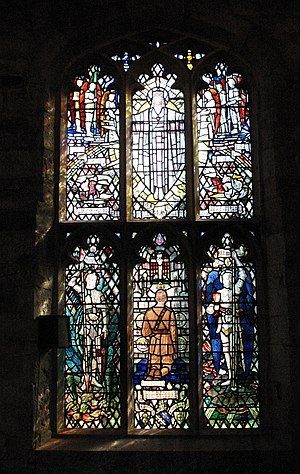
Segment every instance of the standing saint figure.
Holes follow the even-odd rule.
[[[214,270],[210,273],[208,280],[208,286],[207,299],[210,303],[206,310],[210,323],[210,332],[212,347],[216,370],[219,373],[221,353],[223,352],[227,367],[228,379],[220,385],[225,386],[230,385],[232,389],[236,389],[237,385],[238,353],[243,349],[241,356],[243,366],[247,376],[249,371],[251,362],[253,346],[251,342],[252,336],[251,326],[240,313],[246,312],[246,308],[242,308],[243,297],[241,302],[241,296],[245,286],[247,277],[246,271],[240,259],[246,253],[243,245],[237,250],[230,250],[229,245],[220,250],[224,253],[231,254],[231,258],[228,256],[218,271]]]
[[[160,380],[170,372],[173,363],[177,355],[177,328],[175,315],[172,309],[166,306],[167,298],[166,290],[158,289],[155,295],[156,304],[147,310],[144,316],[142,328],[142,335],[145,337],[149,337],[148,358],[148,373],[147,380]]]
[[[108,287],[104,279],[104,276],[92,270],[90,270],[85,277],[85,297],[84,318],[82,330],[84,342],[83,364],[84,382],[87,393],[91,386],[102,388],[106,369],[107,355],[107,348],[108,344],[107,340],[108,332],[109,312],[105,298],[105,293]]]

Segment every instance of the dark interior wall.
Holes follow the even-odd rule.
[[[235,57],[251,71],[253,95],[258,114],[253,119],[257,131],[254,146],[260,191],[258,216],[260,221],[262,254],[263,308],[261,347],[263,432],[255,438],[203,437],[193,449],[175,442],[169,447],[168,461],[179,472],[199,472],[207,466],[224,471],[234,462],[235,473],[262,464],[267,471],[279,466],[282,471],[296,459],[298,415],[299,359],[299,320],[296,301],[299,289],[299,153],[296,145],[299,134],[298,60],[300,51],[299,32],[299,13],[296,9],[296,2],[234,1],[213,2],[205,1],[112,1],[89,0],[85,2],[74,1],[28,2],[22,6],[12,1],[1,12],[0,51],[0,96],[1,264],[1,344],[2,348],[1,421],[0,431],[1,463],[4,472],[67,472],[74,455],[76,460],[73,472],[157,472],[165,463],[165,454],[103,452],[88,454],[89,444],[72,446],[76,453],[57,451],[33,451],[51,436],[50,412],[53,407],[51,353],[39,354],[36,316],[55,313],[56,304],[54,278],[56,262],[53,243],[54,195],[54,173],[59,154],[57,110],[61,86],[67,69],[76,58],[102,44],[130,33],[159,27],[187,33]],[[155,443],[155,451],[166,449],[165,439]],[[92,446],[94,450],[102,449],[100,443]],[[152,450],[149,442],[143,449]],[[142,449],[131,445],[132,451]]]

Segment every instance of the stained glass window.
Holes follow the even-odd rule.
[[[101,68],[94,65],[89,68],[87,76],[79,76],[74,81],[75,88],[70,92],[68,104],[68,121],[67,142],[68,146],[67,161],[67,220],[114,220],[119,218],[119,95],[117,90],[113,88],[114,78],[102,72]]]
[[[136,37],[134,42],[109,49],[102,60],[78,71],[69,93],[67,110],[66,209],[61,232],[65,235],[70,258],[65,271],[65,306],[71,333],[71,343],[64,353],[64,424],[67,429],[119,430],[137,434],[161,432],[189,434],[210,429],[258,428],[260,424],[258,388],[259,382],[258,351],[258,310],[256,302],[256,256],[250,241],[255,240],[254,211],[249,99],[243,76],[221,61],[212,70],[200,44],[184,41],[142,40]],[[226,231],[220,232],[220,222],[226,223]],[[128,352],[128,360],[120,356]]]
[[[177,78],[175,74],[165,73],[164,68],[161,64],[154,64],[151,70],[152,76],[145,74],[139,76],[138,81],[143,87],[133,95],[132,104],[133,109],[132,120],[132,217],[138,219],[178,219],[186,217],[186,185],[185,160],[184,96],[181,91],[172,87]]]
[[[234,242],[230,234],[226,233],[219,244],[212,244],[207,253],[209,259],[202,267],[202,272],[203,350],[203,361],[202,365],[204,410],[207,426],[213,428],[247,428],[259,426],[258,377],[257,320],[256,297],[256,281],[254,264],[247,259],[248,248],[244,243],[238,244]]]
[[[156,429],[186,428],[190,427],[189,400],[189,335],[188,290],[186,268],[184,263],[180,258],[181,251],[179,245],[170,245],[164,233],[157,233],[151,243],[142,247],[139,252],[142,262],[135,265],[133,272],[133,318],[134,352],[134,424],[136,428],[143,429],[158,428]]]
[[[237,73],[228,74],[228,65],[221,63],[217,63],[214,73],[207,73],[202,76],[203,82],[207,84],[198,92],[197,99],[198,140],[199,195],[200,219],[249,218],[253,217],[252,168],[249,111],[249,102],[247,90],[242,86],[242,76]]]
[[[104,244],[97,235],[90,235],[84,244],[75,248],[72,254],[74,262],[67,267],[66,274],[66,313],[70,320],[71,344],[66,350],[65,359],[65,402],[66,428],[120,428],[120,339],[119,316],[120,312],[119,273],[119,266],[114,260],[114,252],[112,246]]]

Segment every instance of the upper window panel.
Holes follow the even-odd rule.
[[[67,157],[67,220],[75,221],[90,220],[112,220],[119,219],[119,104],[119,93],[114,87],[114,78],[106,74],[97,66],[91,66],[86,76],[79,76],[74,80],[75,88],[69,95],[68,108],[68,118],[67,141],[68,148]]]
[[[186,217],[186,184],[185,161],[184,97],[181,91],[172,87],[178,77],[174,74],[166,73],[162,64],[154,64],[151,70],[153,75],[143,74],[138,77],[138,82],[142,87],[133,95],[132,104],[132,204],[132,218],[137,219],[180,219]]]
[[[198,147],[199,195],[200,219],[223,219],[240,218],[245,219],[253,217],[252,172],[248,94],[242,85],[242,76],[237,73],[229,74],[227,65],[223,63],[218,63],[213,73],[206,73],[201,77],[206,84],[197,95]]]
[[[85,74],[76,77],[68,102],[67,151],[61,174],[64,181],[62,189],[66,187],[66,206],[61,202],[65,221],[115,221],[127,217],[128,221],[159,220],[245,220],[253,218],[253,190],[249,100],[248,94],[241,74],[230,71],[229,66],[220,62],[209,71],[199,64],[195,70],[196,61],[205,61],[204,55],[164,44],[162,50],[145,57],[142,51],[134,56],[128,54],[113,55],[114,65],[104,58],[106,67],[91,65]],[[199,67],[208,72],[201,73],[202,84],[196,95],[196,117],[197,127],[193,128],[193,96],[195,92],[195,80],[199,81]],[[111,68],[122,81],[122,90],[116,86],[114,74],[110,74]],[[127,73],[133,61],[135,65],[131,75]],[[133,89],[132,95],[126,95],[125,90]],[[133,77],[137,78],[133,87]],[[194,197],[193,189],[197,190]]]

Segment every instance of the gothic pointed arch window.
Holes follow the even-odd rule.
[[[60,415],[60,425],[64,430],[131,433],[136,434],[170,432],[194,435],[208,429],[258,428],[260,423],[258,391],[258,325],[256,265],[257,255],[254,219],[256,204],[253,198],[253,176],[249,97],[243,74],[219,54],[180,38],[169,42],[146,41],[136,36],[131,38],[126,45],[114,44],[72,68],[65,112],[67,124],[63,133],[60,191],[60,226],[64,235],[68,258],[65,264],[65,309],[71,331],[71,343],[64,353],[64,382],[60,393],[64,407]]]

